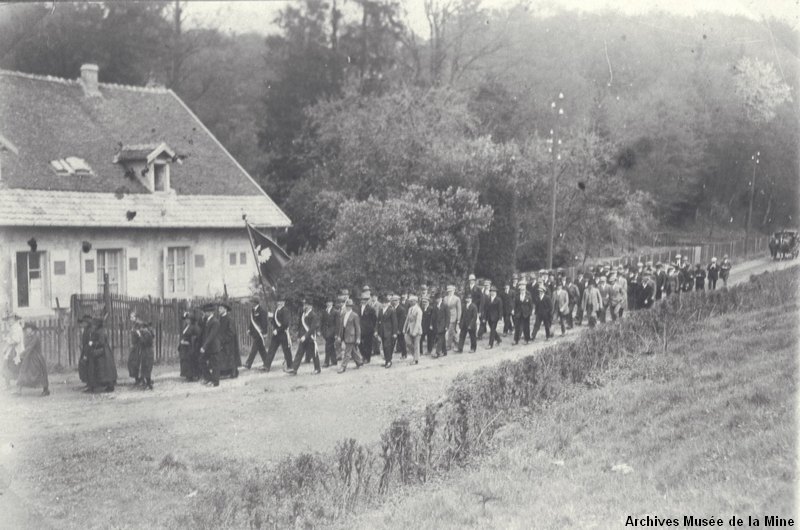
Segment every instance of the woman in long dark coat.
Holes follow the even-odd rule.
[[[182,329],[178,348],[180,363],[180,376],[185,378],[190,382],[194,381],[197,371],[195,367],[195,356],[196,342],[197,338],[200,334],[200,330],[196,323],[196,319],[193,313],[184,312]]]
[[[141,354],[140,335],[138,331],[140,324],[135,312],[131,312],[130,318],[133,328],[131,331],[131,341],[127,364],[129,376],[135,380],[134,386],[138,385],[143,381],[140,373],[141,361]]]
[[[41,351],[41,340],[39,335],[37,326],[33,323],[25,323],[24,327],[25,331],[25,348],[21,355],[22,360],[17,381],[17,385],[20,390],[24,387],[32,388],[41,387],[43,388],[42,396],[50,396],[47,368],[46,362]]]
[[[91,349],[91,356],[88,369],[89,383],[88,391],[93,392],[95,388],[104,388],[106,392],[113,392],[117,377],[117,371],[113,353],[109,344],[107,332],[104,327],[104,318],[94,318],[93,321],[94,328],[91,334],[89,345]]]
[[[78,321],[82,328],[81,332],[80,355],[78,365],[78,370],[80,381],[84,383],[88,384],[89,380],[88,371],[91,347],[90,349],[89,343],[91,339],[91,334],[93,330],[92,319],[89,315],[83,315]]]

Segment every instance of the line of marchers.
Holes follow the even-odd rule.
[[[627,517],[625,527],[656,527],[665,526],[676,527],[680,526],[687,527],[700,527],[715,526],[719,527],[724,525],[734,527],[744,527],[742,526],[755,527],[762,526],[758,517],[747,516],[747,521],[740,517],[734,516],[725,521],[721,518],[709,517],[711,518],[699,518],[692,516],[683,516],[683,525],[678,518],[662,518],[648,516],[638,518],[631,516]],[[763,527],[794,527],[796,522],[791,518],[784,518],[776,516],[763,516]]]

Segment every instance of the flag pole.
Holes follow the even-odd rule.
[[[259,281],[265,298],[265,303],[269,304],[271,302],[271,298],[265,286],[260,263],[258,259],[258,255],[255,249],[254,243],[252,237],[250,226],[246,219],[246,214],[243,214],[243,218],[251,247],[253,254],[255,264],[257,269]],[[271,286],[273,290],[274,290],[274,286]]]

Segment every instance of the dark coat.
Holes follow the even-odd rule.
[[[320,319],[312,308],[305,317],[305,327],[304,324],[304,317],[302,312],[298,320],[298,332],[300,337],[307,336],[310,338],[314,338],[320,326]]]
[[[536,314],[538,317],[547,318],[552,316],[553,312],[553,303],[551,294],[546,290],[545,290],[540,299],[538,304],[536,304]]]
[[[94,376],[89,378],[98,386],[112,385],[116,383],[117,377],[116,363],[108,339],[107,332],[103,326],[98,326],[92,331],[90,343],[91,351],[91,358],[89,368]]]
[[[198,325],[194,322],[190,322],[187,326],[183,324],[178,347],[180,363],[180,373],[181,377],[192,377],[194,374],[192,361],[194,357],[201,331]]]
[[[241,366],[241,359],[238,339],[231,315],[229,313],[219,317],[219,330],[218,334],[220,343],[220,358],[219,367],[220,371],[229,370]]]
[[[278,334],[287,332],[289,328],[291,320],[291,314],[289,310],[286,306],[283,306],[274,314],[272,319],[272,323],[274,327],[274,331]]]
[[[423,311],[422,324],[422,328],[423,334],[427,334],[433,331],[434,305],[430,305],[425,309]]]
[[[375,329],[377,324],[377,315],[374,309],[369,304],[365,304],[355,309],[359,316],[361,328],[361,337],[371,336],[375,333]]]
[[[486,319],[490,322],[496,322],[500,320],[504,314],[504,302],[500,296],[496,296],[493,301],[490,298],[487,302],[486,313]]]
[[[269,318],[266,310],[262,308],[260,304],[252,308],[250,314],[250,319],[248,325],[248,332],[255,340],[261,340],[259,337],[267,334],[269,329]]]
[[[389,340],[398,334],[398,324],[396,310],[390,305],[386,309],[382,309],[378,319],[377,330],[379,336],[385,341]]]
[[[474,303],[471,300],[462,313],[461,318],[460,325],[462,329],[475,330],[477,327],[478,309]]]
[[[504,292],[499,294],[498,297],[501,298],[503,307],[503,313],[504,317],[508,317],[512,315],[513,311],[513,292],[509,290],[509,294]]]
[[[220,339],[220,323],[216,316],[212,316],[209,318],[205,319],[200,342],[200,348],[204,350],[205,355],[214,354],[218,354],[221,348]]]
[[[715,264],[709,264],[707,268],[707,272],[708,278],[711,281],[720,279],[719,278],[719,267],[718,265],[714,263]]]
[[[434,305],[433,308],[433,320],[432,324],[434,332],[438,334],[444,333],[447,331],[449,323],[449,310],[443,300],[438,306]]]
[[[88,383],[88,364],[91,357],[91,349],[88,343],[91,341],[92,327],[91,325],[87,325],[82,329],[81,340],[81,345],[80,356],[78,366],[79,377],[82,382]]]
[[[526,292],[524,299],[525,300],[521,300],[519,294],[516,295],[514,299],[514,316],[517,318],[530,318],[533,311],[533,300],[530,294]]]
[[[332,307],[329,313],[327,309],[322,311],[320,317],[320,331],[324,339],[332,339],[336,337],[337,321],[337,315],[338,311]]]
[[[398,326],[399,334],[404,326],[407,317],[408,309],[404,304],[399,304],[395,309]]]

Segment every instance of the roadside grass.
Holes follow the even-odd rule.
[[[727,518],[772,515],[795,518],[796,450],[795,406],[797,398],[798,307],[795,303],[710,318],[698,328],[673,340],[666,354],[623,357],[589,385],[574,385],[557,398],[532,414],[523,414],[494,433],[492,448],[444,480],[407,489],[403,495],[391,497],[382,507],[336,522],[336,528],[388,529],[393,528],[624,528],[627,516],[677,517],[682,527],[684,515]]]

